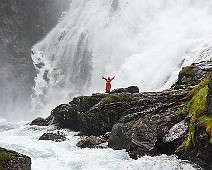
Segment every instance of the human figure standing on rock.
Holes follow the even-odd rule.
[[[106,93],[110,93],[111,85],[111,81],[116,77],[114,76],[111,80],[110,77],[106,78],[102,76],[102,79],[106,80],[106,90],[105,88],[106,92]]]

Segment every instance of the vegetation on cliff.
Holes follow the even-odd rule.
[[[187,148],[187,149],[193,146],[194,148],[195,144],[195,127],[200,124],[206,126],[206,131],[210,136],[210,141],[212,141],[212,120],[211,116],[208,115],[208,105],[207,100],[208,90],[208,86],[209,82],[212,82],[212,73],[205,78],[195,87],[190,91],[187,97],[190,97],[191,99],[185,108],[183,112],[186,110],[188,116],[191,116],[191,119],[189,127],[189,135],[185,143],[185,148]]]

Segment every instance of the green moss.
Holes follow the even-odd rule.
[[[185,67],[182,71],[180,71],[179,75],[182,76],[188,76],[193,69],[198,67],[196,66],[189,66]]]
[[[175,114],[184,116],[185,118],[188,114],[188,110],[189,111],[187,106],[185,107],[184,107],[181,109],[175,112]]]
[[[107,103],[124,102],[128,102],[132,101],[132,97],[128,95],[116,94],[113,94],[109,95],[101,100],[104,102]]]
[[[181,114],[185,115],[187,114],[192,116],[191,121],[189,127],[189,135],[186,141],[185,142],[185,149],[195,146],[195,142],[194,138],[195,134],[195,130],[196,124],[201,124],[206,126],[206,131],[210,136],[210,142],[212,142],[211,140],[212,136],[212,118],[207,116],[208,110],[207,100],[208,90],[208,85],[211,80],[212,82],[212,74],[211,74],[204,79],[194,88],[190,91],[187,97],[188,98],[190,99],[186,107],[185,107],[179,111]]]
[[[200,90],[205,87],[208,86],[209,82],[211,82],[212,80],[212,74],[209,75],[205,78],[196,86],[189,92],[188,96],[191,97],[198,93],[199,91]]]
[[[210,136],[210,142],[212,145],[211,141],[212,143],[212,117],[207,117],[205,123],[206,127],[206,131]]]
[[[4,151],[0,151],[0,162],[4,165],[6,162],[11,160],[15,158],[14,157],[13,155],[8,153]]]
[[[186,141],[185,142],[185,149],[191,148],[191,147],[195,146],[195,138],[194,140],[195,134],[195,126],[196,126],[193,122],[191,125],[190,123],[189,130],[189,135]]]
[[[208,104],[207,106],[207,101],[208,87],[206,86],[204,87],[198,91],[196,95],[195,94],[193,98],[192,98],[188,104],[189,115],[192,115],[192,119],[195,120],[197,118],[198,118],[203,115],[207,114]]]
[[[212,144],[212,136],[210,139],[210,144]]]

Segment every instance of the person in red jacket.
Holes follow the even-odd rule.
[[[111,80],[110,77],[106,78],[102,76],[102,79],[106,80],[106,90],[105,88],[106,92],[106,93],[110,93],[111,85],[111,81],[116,77],[114,76]]]

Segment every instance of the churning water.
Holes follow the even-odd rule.
[[[43,127],[33,126],[27,125],[27,122],[11,123],[7,122],[4,120],[0,119],[0,143],[1,147],[3,147],[14,150],[27,155],[32,158],[32,170],[192,170],[196,169],[190,164],[179,160],[173,156],[167,157],[169,156],[164,155],[157,157],[150,157],[146,156],[135,160],[130,159],[126,152],[123,150],[115,151],[111,149],[80,149],[76,147],[76,144],[78,137],[74,136],[77,133],[66,130],[61,131],[67,136],[68,140],[63,142],[43,141],[38,139],[43,133],[48,132],[54,132],[54,127]]]

